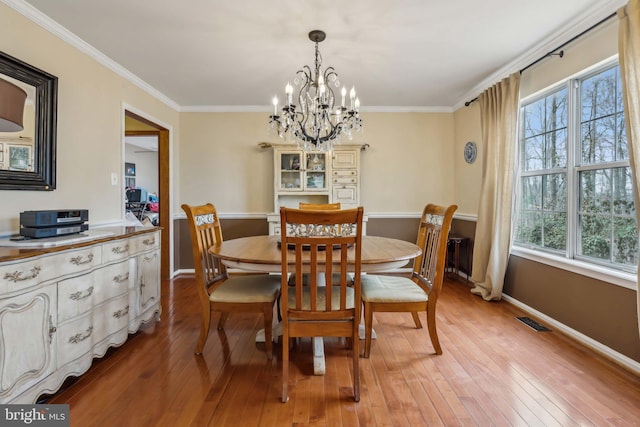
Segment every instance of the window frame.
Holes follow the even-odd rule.
[[[530,95],[521,99],[519,103],[519,123],[522,123],[524,106],[541,100],[562,89],[567,88],[567,155],[565,168],[542,169],[531,171],[521,170],[520,164],[523,160],[522,129],[518,126],[514,193],[514,219],[519,217],[523,177],[550,175],[554,173],[564,173],[566,185],[567,224],[567,242],[565,251],[515,241],[518,221],[512,222],[512,236],[510,254],[627,288],[637,290],[637,267],[617,268],[608,263],[578,253],[578,215],[580,191],[579,184],[579,174],[584,171],[592,170],[611,169],[618,167],[631,167],[630,160],[615,161],[592,164],[576,164],[576,160],[580,159],[580,117],[578,113],[580,93],[579,81],[583,81],[608,69],[619,65],[618,56],[616,55],[572,75]]]

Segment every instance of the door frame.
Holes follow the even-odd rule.
[[[172,127],[160,124],[157,120],[147,117],[142,113],[129,106],[124,106],[123,122],[125,122],[125,116],[138,121],[152,128],[151,130],[127,130],[125,125],[123,125],[124,130],[123,141],[125,136],[157,135],[158,141],[158,188],[159,210],[159,226],[162,230],[161,237],[161,280],[166,280],[171,278],[171,266],[172,262],[171,250],[173,238],[172,221],[170,209],[171,205],[170,170],[171,136]]]

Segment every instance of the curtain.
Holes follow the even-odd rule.
[[[476,229],[473,256],[472,279],[475,285],[471,292],[481,296],[486,300],[500,300],[508,260],[511,234],[511,224],[515,157],[517,149],[517,127],[519,96],[520,73],[516,72],[482,93],[478,97],[481,114],[482,142],[484,150],[483,160],[483,177]]]
[[[619,41],[618,45],[620,69],[625,115],[627,139],[632,174],[634,185],[634,194],[636,209],[637,222],[640,226],[640,170],[637,169],[640,165],[640,0],[629,0],[628,4],[617,11],[619,19]],[[637,292],[637,307],[639,326],[640,330],[640,288]]]

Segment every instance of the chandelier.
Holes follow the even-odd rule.
[[[278,97],[273,98],[274,114],[269,116],[269,125],[270,133],[275,134],[287,141],[295,141],[299,147],[309,151],[327,151],[332,149],[334,143],[341,143],[343,136],[351,140],[355,132],[362,131],[362,121],[359,116],[360,102],[356,95],[354,86],[349,93],[349,106],[346,105],[347,89],[343,85],[340,92],[341,100],[339,106],[332,85],[336,88],[340,87],[338,75],[332,66],[321,70],[322,58],[317,45],[326,38],[326,34],[320,30],[313,30],[308,35],[310,40],[315,43],[315,65],[313,69],[307,65],[297,72],[293,82],[297,89],[296,101],[298,105],[294,103],[294,87],[288,82],[285,88],[286,99],[279,116],[278,111]]]

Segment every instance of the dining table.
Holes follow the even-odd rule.
[[[252,272],[281,273],[282,269],[281,265],[282,259],[280,237],[276,235],[260,235],[233,239],[220,242],[212,246],[209,250],[212,255],[220,259],[229,268],[239,269]],[[419,256],[422,252],[419,246],[414,243],[388,237],[364,235],[362,239],[361,254],[361,273],[374,273],[385,272],[404,267],[413,259]],[[313,338],[314,368],[314,374],[323,375],[325,371],[324,346],[322,338]],[[295,251],[290,250],[290,264],[292,268],[296,264]],[[303,264],[310,264],[310,254],[303,250]],[[256,335],[256,342],[264,341],[264,330]],[[278,336],[281,325],[275,324],[273,336]],[[355,265],[355,256],[348,256],[348,263]],[[339,257],[335,257],[334,262],[340,262]]]

